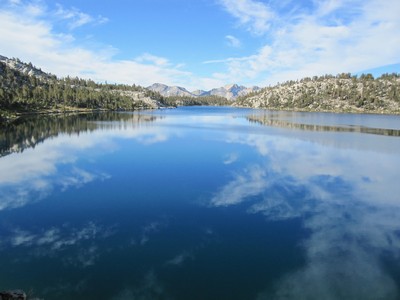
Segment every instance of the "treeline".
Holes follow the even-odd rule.
[[[169,96],[164,98],[164,103],[169,106],[202,106],[200,105],[219,106],[229,105],[232,103],[224,97],[213,95],[209,95],[207,96],[196,97],[182,96]]]
[[[252,93],[237,99],[237,105],[255,107],[275,109],[309,110],[314,111],[356,111],[398,113],[400,112],[400,74],[396,73],[390,74],[384,74],[376,79],[370,74],[364,74],[360,76],[353,76],[348,73],[343,73],[336,76],[330,75],[307,77],[300,80],[291,80],[272,87],[266,87],[256,93]]]
[[[4,111],[19,112],[25,112],[38,111],[46,109],[63,108],[69,107],[87,109],[124,110],[133,110],[141,108],[147,108],[148,104],[140,99],[134,99],[129,93],[141,92],[141,97],[148,97],[163,104],[164,99],[160,94],[150,91],[139,86],[134,85],[98,84],[91,80],[67,77],[62,79],[58,78],[54,75],[44,79],[40,79],[34,76],[30,76],[8,67],[5,63],[0,62],[0,110]]]
[[[34,67],[31,63],[26,64],[17,59],[13,59],[19,69],[12,68],[0,60],[0,120],[7,120],[15,116],[15,114],[48,111],[58,111],[56,112],[79,110],[128,110],[155,108],[161,106],[167,106],[171,107],[197,105],[229,105],[230,103],[226,98],[217,96],[187,97],[164,97],[158,93],[136,85],[108,84],[100,84],[93,81],[76,77],[58,78],[54,75],[48,74]],[[31,70],[30,75],[21,70]]]

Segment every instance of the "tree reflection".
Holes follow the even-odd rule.
[[[38,144],[49,138],[54,137],[60,134],[79,134],[83,132],[90,132],[98,129],[107,128],[116,124],[133,127],[136,127],[143,123],[155,121],[159,117],[149,114],[133,113],[101,112],[96,113],[59,115],[44,115],[27,117],[10,124],[1,125],[0,130],[0,157],[17,152],[22,152],[28,148],[33,148]]]
[[[295,123],[282,120],[273,119],[268,115],[252,115],[247,117],[247,120],[252,123],[256,123],[261,124],[267,126],[294,129],[312,131],[337,132],[352,132],[372,134],[390,136],[400,136],[400,130],[394,129],[378,128],[374,128],[356,125],[338,126],[325,125],[313,124]]]

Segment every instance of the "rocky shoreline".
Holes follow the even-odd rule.
[[[23,290],[10,290],[8,291],[4,291],[0,292],[0,300],[45,300],[40,298],[35,297],[31,297],[26,294]]]

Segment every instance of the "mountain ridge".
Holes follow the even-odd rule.
[[[0,62],[2,62],[10,68],[14,70],[18,71],[28,76],[34,76],[39,79],[42,79],[47,80],[55,77],[56,76],[51,74],[43,71],[41,69],[34,66],[30,62],[28,63],[22,62],[20,59],[16,58],[10,58],[0,55]]]
[[[230,84],[207,91],[199,90],[191,92],[184,88],[176,86],[172,87],[162,84],[153,84],[149,88],[133,85],[95,83],[93,80],[67,77],[61,78],[45,72],[29,63],[25,63],[16,58],[9,58],[0,55],[0,120],[9,120],[27,113],[53,113],[95,110],[113,111],[194,105],[226,105],[276,110],[369,113],[400,114],[400,73],[385,74],[375,79],[372,74],[353,75],[349,73],[309,77],[298,80],[292,80],[279,84],[262,88],[256,87],[247,88],[236,84]]]
[[[160,94],[135,85],[124,85],[96,83],[91,79],[72,78],[68,76],[64,78],[57,78],[57,76],[47,73],[29,63],[25,63],[16,58],[8,58],[4,56],[0,56],[0,121],[4,122],[12,121],[25,114],[36,113],[54,113],[85,112],[101,110],[106,111],[113,111],[145,109],[152,109],[166,106],[164,99]]]
[[[169,86],[164,84],[158,83],[154,83],[154,84],[146,88],[152,91],[160,93],[161,95],[165,97],[176,96],[180,96],[193,97],[193,94],[184,88],[183,87],[175,86]]]
[[[282,110],[338,112],[400,114],[400,73],[384,74],[376,79],[370,74],[363,74],[359,77],[353,76],[349,73],[342,73],[335,76],[331,75],[308,77],[295,81],[291,80],[274,86],[266,87],[257,92],[238,98],[234,104],[236,106],[265,109]]]
[[[163,97],[175,96],[188,97],[192,97],[217,96],[223,97],[229,100],[233,101],[239,97],[261,90],[261,88],[256,86],[249,87],[241,86],[237,84],[229,84],[222,87],[212,89],[207,91],[203,90],[188,91],[186,88],[178,86],[170,86],[160,83],[155,83],[147,87],[147,89],[160,93]]]

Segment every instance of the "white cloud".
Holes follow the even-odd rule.
[[[69,10],[59,7],[53,18],[49,16],[50,12],[46,7],[24,3],[20,5],[9,9],[5,8],[0,9],[0,34],[2,41],[0,48],[0,54],[10,57],[17,57],[26,62],[31,62],[46,71],[61,76],[77,76],[83,78],[90,78],[99,82],[113,82],[127,84],[137,84],[148,86],[155,82],[161,82],[171,85],[180,85],[196,87],[198,82],[203,82],[207,84],[207,79],[196,78],[189,72],[180,70],[182,64],[174,65],[165,58],[146,53],[131,60],[116,60],[112,57],[118,50],[110,46],[104,46],[92,49],[75,44],[75,38],[71,33],[55,32],[53,28],[54,18],[64,19],[68,21],[70,30],[89,23],[103,23],[106,19],[100,16],[96,18],[74,9]],[[21,45],[29,45],[29,47],[21,47]]]
[[[240,47],[241,45],[241,44],[240,40],[235,37],[231,35],[229,35],[225,36],[225,37],[227,41],[229,46],[236,48]]]
[[[255,54],[247,56],[222,60],[209,61],[209,63],[222,63],[226,65],[227,71],[217,76],[228,81],[251,82],[263,86],[292,79],[296,79],[308,76],[321,75],[328,73],[333,74],[344,72],[356,72],[381,66],[399,63],[400,41],[400,36],[397,31],[400,26],[400,20],[394,12],[400,10],[400,1],[383,1],[371,0],[361,1],[357,0],[351,1],[328,0],[315,2],[315,6],[308,9],[295,9],[286,13],[274,14],[274,18],[267,18],[271,25],[268,31],[268,41]],[[234,1],[227,0],[222,2],[226,7],[227,11],[235,17],[242,23],[249,24],[255,24],[257,17],[246,14],[240,15],[237,11],[250,1]],[[264,7],[269,12],[278,7]],[[267,32],[268,25],[264,30],[258,32]]]
[[[183,86],[191,90],[199,89],[208,89],[223,86],[228,82],[264,86],[278,82],[310,76],[346,72],[357,72],[387,65],[399,63],[400,37],[397,32],[400,27],[400,20],[396,12],[400,10],[400,1],[356,0],[347,1],[339,0],[313,1],[308,7],[293,1],[267,1],[239,0],[216,0],[224,10],[237,20],[238,24],[250,32],[253,40],[258,39],[259,48],[240,57],[230,57],[216,60],[208,59],[207,64],[218,63],[223,67],[216,72],[199,76],[195,71],[186,71],[182,66],[191,65],[186,62],[173,62],[166,57],[146,52],[128,59],[116,59],[119,50],[112,45],[100,45],[96,42],[81,42],[73,30],[82,26],[95,25],[107,22],[107,18],[100,16],[93,16],[76,8],[68,8],[58,5],[54,11],[46,7],[42,1],[37,2],[13,0],[0,9],[0,54],[11,57],[16,57],[40,67],[44,70],[60,76],[76,76],[101,82],[132,83],[148,86],[155,82]],[[233,33],[224,37],[229,46],[250,49],[251,45],[244,45]],[[67,30],[60,31],[61,25],[67,25]],[[203,67],[211,69],[212,65]]]
[[[88,14],[82,12],[76,8],[67,9],[60,5],[61,4],[56,4],[57,8],[55,14],[58,18],[69,21],[68,25],[70,29],[75,29],[82,26],[92,23],[93,24],[102,24],[108,21],[108,19],[101,16],[95,17],[92,16]]]
[[[270,23],[274,17],[274,13],[265,3],[257,1],[249,0],[220,0],[220,2],[226,10],[233,16],[239,20],[239,23],[252,33],[256,35],[261,35],[267,32],[270,26]]]
[[[316,12],[318,16],[323,16],[328,15],[333,12],[339,8],[344,5],[344,4],[343,0],[324,0],[322,1],[315,1],[315,3],[317,7]]]
[[[165,66],[170,65],[169,61],[166,59],[162,57],[155,56],[148,53],[146,53],[136,58],[135,60],[140,63],[147,62],[151,64],[154,64],[158,66]]]

